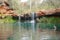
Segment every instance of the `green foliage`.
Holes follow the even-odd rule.
[[[17,21],[13,20],[11,16],[7,16],[6,18],[2,19],[0,19],[0,23],[12,23]]]
[[[44,17],[40,19],[40,22],[43,23],[60,23],[60,17]]]

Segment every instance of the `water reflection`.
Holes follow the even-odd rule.
[[[57,32],[53,30],[45,30],[42,32],[36,34],[40,37],[36,39],[39,40],[59,40],[60,38],[60,34],[59,37],[56,35],[59,35],[55,33]]]
[[[21,23],[23,22],[20,22],[20,26],[18,22],[15,23],[0,23],[0,39],[3,40],[60,40],[60,32],[59,31],[55,31],[53,25],[54,27],[54,24],[50,25],[52,24],[39,23],[35,23],[34,25],[35,29],[34,27],[35,31],[35,33],[32,27],[32,23],[27,22]]]

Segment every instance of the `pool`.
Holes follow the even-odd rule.
[[[55,30],[54,31],[54,26],[57,26],[57,24],[48,23],[50,24],[46,23],[37,23],[23,22],[16,22],[14,23],[0,23],[0,39],[3,40],[60,40],[60,32]],[[58,25],[59,25],[59,24],[58,23]],[[33,28],[33,26],[34,26],[34,27]]]

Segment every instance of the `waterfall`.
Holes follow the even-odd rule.
[[[35,13],[33,11],[31,14],[32,20],[30,21],[32,25],[32,29],[34,33],[35,31],[35,18],[34,20]]]

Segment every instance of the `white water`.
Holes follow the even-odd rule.
[[[31,19],[32,27],[33,32],[35,32],[35,23],[34,16],[34,12],[31,13],[32,21]]]

